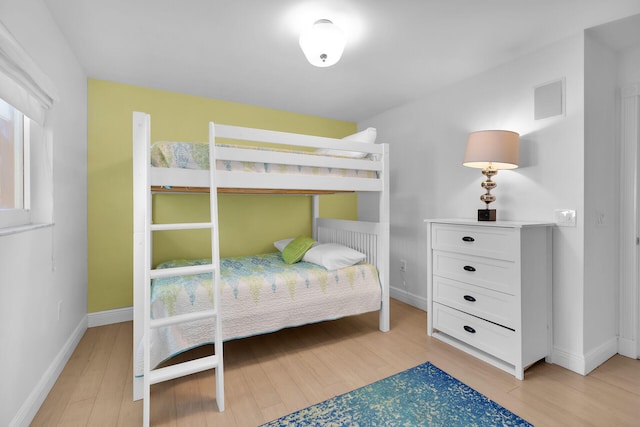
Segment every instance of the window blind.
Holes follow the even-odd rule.
[[[43,125],[46,117],[46,112],[53,104],[55,100],[59,99],[57,89],[46,74],[42,71],[19,44],[5,26],[0,21],[0,97],[12,105],[38,124]]]

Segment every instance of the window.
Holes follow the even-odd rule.
[[[21,112],[0,98],[0,226],[5,227],[22,224],[30,222],[29,213],[30,204],[29,189],[29,143],[28,139],[29,131],[29,120]]]
[[[57,91],[50,79],[40,69],[13,37],[6,27],[0,21],[0,235],[23,229],[23,226],[41,226],[53,223],[53,182],[51,149],[53,139],[51,126],[47,124],[48,112],[58,98]]]

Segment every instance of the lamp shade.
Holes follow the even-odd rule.
[[[503,130],[486,130],[469,133],[468,139],[463,162],[463,166],[478,168],[485,168],[490,165],[496,169],[513,169],[518,167],[519,159],[519,134],[515,132]]]
[[[334,65],[340,60],[346,44],[346,38],[344,32],[338,27],[330,21],[326,19],[322,19],[315,22],[314,25],[304,30],[301,34],[299,40],[300,46],[308,61],[313,65],[319,67],[328,67]]]

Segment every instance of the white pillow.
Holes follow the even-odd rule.
[[[275,248],[279,250],[278,251],[282,252],[287,245],[292,241],[295,239],[293,238],[287,238],[289,239],[285,239],[274,242],[273,244]]]
[[[377,135],[377,130],[371,127],[364,130],[348,136],[342,138],[343,140],[350,141],[368,143],[374,143],[376,139]],[[316,153],[325,155],[338,156],[348,157],[353,158],[362,158],[366,157],[367,153],[359,152],[338,150],[332,149],[317,149]]]
[[[376,128],[371,127],[364,130],[358,132],[354,134],[341,138],[344,140],[360,142],[369,143],[374,143],[377,136],[377,132]]]
[[[303,257],[302,261],[313,263],[324,267],[328,270],[335,270],[353,265],[365,259],[366,255],[355,250],[339,244],[329,243],[324,244],[318,244],[307,251]]]

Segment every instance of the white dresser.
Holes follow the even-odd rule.
[[[481,222],[474,220],[450,219],[425,220],[428,227],[428,310],[427,327],[428,335],[442,340],[514,375],[520,380],[524,379],[524,368],[551,354],[551,278],[552,224],[503,221]]]

